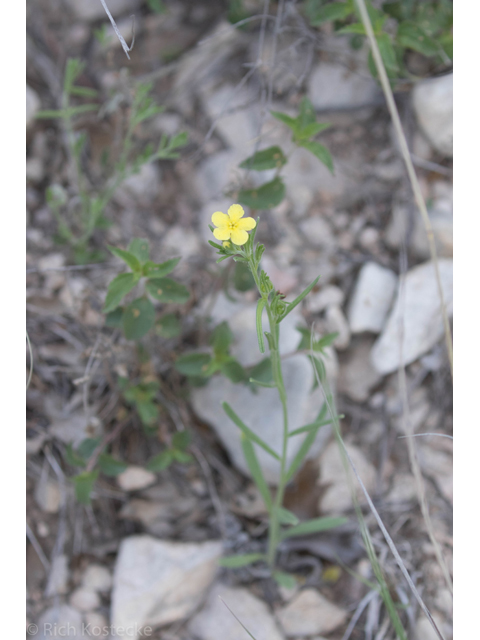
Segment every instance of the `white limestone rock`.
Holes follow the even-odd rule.
[[[352,72],[346,66],[333,63],[320,62],[310,75],[308,91],[309,98],[316,109],[324,111],[358,107],[370,105],[376,100],[379,94],[378,86],[373,78],[365,71]]]
[[[131,465],[123,472],[117,476],[117,482],[120,488],[126,491],[134,491],[143,489],[155,483],[156,479],[155,474],[141,467]]]
[[[352,334],[368,331],[378,333],[382,330],[388,312],[393,300],[397,283],[397,277],[394,272],[381,266],[374,262],[367,262],[361,267],[348,310],[348,318]]]
[[[405,276],[404,285],[399,291],[392,310],[382,333],[372,348],[371,360],[378,373],[387,374],[397,370],[400,365],[400,357],[402,353],[404,365],[408,365],[432,349],[444,334],[444,329],[434,267],[433,263],[429,261],[411,269]],[[439,259],[438,264],[447,313],[450,318],[453,311],[453,262],[450,258]],[[401,342],[403,333],[403,345]]]
[[[284,630],[287,637],[298,637],[310,636],[321,633],[327,634],[334,630],[346,620],[347,616],[347,612],[329,601],[317,591],[314,589],[305,589],[283,608],[277,612],[277,616]]]
[[[145,626],[162,626],[188,617],[201,603],[213,581],[217,570],[218,560],[222,554],[222,543],[215,541],[199,543],[184,543],[159,540],[147,535],[139,535],[122,539],[114,571],[111,613],[111,620],[113,627],[131,627],[139,630]],[[136,640],[139,634],[134,634],[131,639]]]
[[[412,102],[417,120],[423,132],[436,150],[448,157],[452,157],[453,153],[453,73],[439,77],[422,80],[416,85],[412,93]]]

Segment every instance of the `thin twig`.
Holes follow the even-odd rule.
[[[370,42],[371,49],[387,104],[397,137],[415,198],[427,235],[431,258],[434,265],[435,274],[441,306],[441,310],[444,327],[446,344],[449,360],[451,374],[453,378],[453,349],[451,332],[439,270],[436,246],[432,227],[426,206],[412,161],[403,129],[388,78],[378,46],[364,0],[356,0],[364,27]]]
[[[109,18],[113,28],[121,44],[128,59],[130,60],[129,52],[133,49],[135,38],[134,27],[134,23],[133,21],[132,30],[133,35],[132,39],[132,43],[130,47],[127,45],[116,24],[116,23],[107,6],[105,0],[101,0],[102,5]]]
[[[33,353],[28,331],[26,333],[26,337],[28,345],[30,358],[30,367],[29,374],[26,386],[27,391],[30,385],[33,373]]]
[[[50,570],[50,564],[42,548],[30,527],[27,521],[26,526],[26,534],[28,539],[32,545],[36,552],[47,574]]]
[[[453,436],[447,435],[449,434],[431,433],[422,433],[418,434],[411,434],[402,436],[398,436],[397,439],[411,438],[425,436],[434,436],[446,438],[453,440]]]

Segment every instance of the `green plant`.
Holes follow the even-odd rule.
[[[453,58],[453,36],[452,32],[453,14],[453,3],[449,0],[412,0],[392,1],[388,0],[373,8],[371,1],[366,4],[376,40],[387,72],[391,79],[410,76],[405,60],[406,51],[414,51],[437,63],[450,64]],[[319,0],[306,0],[305,5],[305,12],[312,26],[318,26],[331,21],[337,34],[352,34],[352,47],[359,47],[366,34],[355,0],[348,0],[340,2]],[[369,69],[373,76],[378,77],[371,50],[368,59]]]
[[[250,376],[249,383],[261,386],[273,387],[277,389],[283,413],[282,452],[276,452],[251,428],[245,424],[227,402],[222,403],[225,413],[240,430],[244,455],[252,476],[262,496],[269,515],[269,528],[268,547],[265,554],[249,554],[224,558],[221,564],[231,567],[238,567],[262,560],[267,562],[275,579],[281,584],[287,586],[292,584],[293,577],[276,569],[276,555],[278,546],[282,540],[294,536],[326,530],[344,523],[345,518],[319,518],[300,523],[297,517],[282,505],[286,487],[304,461],[321,427],[331,423],[331,417],[327,416],[327,404],[323,406],[314,422],[298,429],[290,431],[288,419],[287,396],[282,373],[282,362],[279,351],[280,324],[293,309],[298,306],[318,282],[318,277],[292,302],[286,302],[284,294],[275,290],[267,274],[260,267],[260,262],[265,249],[264,245],[255,244],[256,221],[251,218],[243,218],[243,208],[239,205],[232,205],[226,215],[217,211],[211,218],[217,228],[210,227],[216,238],[222,240],[222,244],[209,241],[220,256],[217,263],[232,257],[234,261],[246,264],[250,270],[260,296],[257,305],[256,322],[259,350],[262,355],[269,349],[269,366],[272,381],[266,383]],[[259,446],[279,463],[280,469],[278,486],[274,496],[266,481],[255,451],[255,446]],[[304,440],[292,462],[287,464],[289,438],[300,434],[305,434]],[[311,356],[315,363],[315,370],[320,373],[320,378],[325,379],[325,369],[320,354],[327,341],[321,345],[317,344],[316,354]],[[270,331],[263,332],[262,321],[263,312],[267,315]],[[327,399],[331,405],[333,401],[331,394]],[[306,343],[302,334],[301,347]],[[248,236],[248,229],[253,232]]]
[[[177,431],[171,438],[170,445],[163,451],[149,460],[147,465],[147,469],[153,472],[159,472],[168,468],[172,463],[177,462],[183,464],[187,464],[193,461],[193,457],[187,450],[191,442],[191,432],[186,430],[182,431]]]
[[[268,182],[258,187],[250,189],[243,189],[238,192],[237,199],[239,203],[247,206],[254,210],[267,209],[274,207],[281,203],[285,196],[286,190],[285,185],[281,177],[281,171],[288,161],[288,157],[279,146],[273,146],[257,152],[245,160],[239,165],[242,169],[259,172],[276,169],[274,178]],[[330,153],[326,147],[314,139],[319,134],[331,125],[317,122],[314,108],[310,101],[305,96],[299,104],[299,115],[295,118],[281,112],[271,111],[272,116],[287,126],[292,131],[292,141],[296,148],[301,147],[305,148],[321,161],[333,173],[333,161]]]
[[[109,247],[112,254],[120,258],[127,264],[131,271],[117,276],[109,283],[103,311],[106,315],[106,326],[122,328],[126,338],[132,340],[138,340],[145,336],[155,324],[156,316],[155,307],[150,299],[164,303],[184,303],[191,297],[188,289],[183,285],[170,278],[166,277],[177,265],[181,258],[174,258],[161,263],[155,263],[149,259],[149,244],[146,239],[134,238],[130,243],[127,250]],[[158,331],[161,335],[167,332],[173,333],[178,330],[178,325],[171,313],[158,320]],[[122,300],[139,284],[144,286],[145,293],[128,304],[121,306]]]
[[[162,111],[162,107],[156,105],[151,95],[152,84],[140,84],[136,87],[130,106],[121,148],[116,159],[112,161],[106,149],[103,155],[103,175],[100,188],[93,187],[83,167],[83,157],[86,151],[87,133],[77,131],[78,117],[89,112],[99,112],[100,104],[91,102],[74,106],[72,100],[76,98],[94,100],[97,96],[96,90],[76,84],[85,66],[79,59],[71,58],[67,62],[65,71],[61,109],[40,111],[36,118],[51,119],[60,119],[64,129],[76,183],[72,186],[74,193],[71,197],[67,190],[58,184],[51,185],[47,190],[46,195],[47,202],[56,219],[58,227],[58,240],[72,244],[76,261],[82,263],[97,259],[104,255],[97,252],[91,252],[88,247],[91,238],[96,229],[106,227],[109,223],[105,216],[106,208],[116,191],[129,176],[139,172],[142,165],[159,160],[174,159],[178,157],[178,149],[187,143],[187,134],[183,132],[169,138],[163,134],[156,150],[150,142],[140,150],[136,149],[135,131],[139,125]]]

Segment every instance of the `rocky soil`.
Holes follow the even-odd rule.
[[[255,295],[233,287],[233,266],[216,265],[208,225],[212,212],[227,209],[247,176],[238,166],[260,144],[290,146],[288,131],[269,114],[271,109],[295,115],[301,97],[309,96],[320,120],[333,124],[321,137],[334,158],[334,176],[304,148],[295,152],[285,168],[286,198],[277,208],[262,213],[257,237],[266,245],[264,265],[275,286],[292,299],[320,273],[321,280],[298,313],[282,325],[282,348],[294,427],[310,422],[322,401],[322,391],[310,392],[314,378],[306,355],[288,356],[299,342],[298,323],[319,333],[338,332],[326,363],[349,453],[415,583],[446,639],[452,638],[452,605],[421,510],[404,433],[431,434],[414,439],[435,535],[450,572],[452,556],[452,410],[451,382],[435,280],[427,242],[382,95],[366,66],[366,50],[351,50],[348,39],[307,25],[297,2],[270,3],[269,18],[262,17],[264,2],[244,0],[251,20],[235,30],[228,21],[226,1],[165,1],[166,12],[155,13],[156,2],[113,0],[107,3],[128,43],[135,13],[135,44],[128,62],[98,0],[31,0],[27,7],[27,326],[33,350],[33,374],[27,396],[27,631],[30,637],[143,637],[171,640],[242,640],[248,636],[235,617],[259,640],[370,638],[395,638],[379,595],[369,584],[374,577],[366,556],[337,446],[328,431],[322,432],[310,458],[287,491],[287,506],[301,518],[345,514],[349,522],[338,530],[291,540],[280,552],[281,567],[297,576],[296,589],[278,588],[260,568],[220,569],[217,561],[223,554],[261,551],[267,528],[265,508],[245,468],[238,433],[223,415],[218,403],[225,399],[274,446],[278,433],[278,408],[273,390],[263,389],[257,394],[218,375],[192,391],[172,365],[179,354],[207,346],[210,328],[227,319],[235,337],[233,352],[244,366],[259,360],[255,332]],[[75,265],[68,246],[55,243],[56,221],[45,200],[46,187],[57,182],[71,189],[65,139],[58,121],[34,119],[38,110],[59,107],[65,60],[78,56],[87,63],[78,83],[97,89],[105,102],[141,81],[153,81],[155,99],[166,110],[141,126],[141,139],[149,141],[184,130],[190,137],[178,160],[149,164],[118,190],[106,214],[112,225],[95,233],[93,247],[126,246],[132,237],[146,237],[158,262],[181,254],[177,278],[193,292],[189,303],[170,308],[181,320],[181,336],[168,339],[155,335],[144,338],[142,353],[118,331],[104,326],[102,308],[109,281],[123,269],[117,258],[87,266]],[[397,83],[395,95],[428,208],[440,256],[439,266],[448,314],[452,319],[452,157],[450,69],[423,70],[424,80]],[[99,477],[90,507],[77,504],[70,479],[75,470],[64,460],[68,444],[118,431],[110,451],[129,465],[118,478]],[[359,490],[358,494],[379,558],[411,639],[436,638],[417,605]],[[117,377],[159,379],[161,411],[157,433],[148,439],[135,412],[123,399]],[[95,185],[102,149],[114,143],[122,108],[111,103],[110,113],[84,115],[79,125],[90,135],[83,166]],[[155,473],[145,470],[145,462],[170,442],[173,432],[191,429],[193,461]],[[269,482],[275,483],[277,471],[268,456],[262,461]],[[407,403],[398,381],[405,366]],[[106,36],[101,44],[94,34],[104,24]]]

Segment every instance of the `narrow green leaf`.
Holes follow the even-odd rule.
[[[134,238],[130,243],[128,247],[128,251],[134,255],[138,259],[141,264],[145,264],[149,258],[149,243],[147,239],[139,238]]]
[[[288,306],[286,310],[279,319],[279,323],[301,302],[316,285],[321,277],[319,276],[310,284],[306,288],[295,300],[288,304]]]
[[[280,177],[276,177],[275,179],[255,189],[241,190],[238,195],[237,199],[239,203],[247,206],[253,209],[269,209],[278,205],[284,199],[285,193],[285,185]]]
[[[70,95],[75,95],[83,97],[92,97],[92,98],[98,95],[98,91],[94,89],[86,87],[77,86],[73,86],[70,90]]]
[[[205,353],[191,353],[179,356],[175,363],[175,367],[181,374],[189,376],[199,376],[204,375],[207,370],[212,359],[210,355]]]
[[[77,449],[77,454],[83,458],[88,460],[93,453],[101,442],[101,438],[85,438],[79,445]]]
[[[172,451],[168,449],[150,459],[146,466],[147,470],[154,472],[159,472],[164,470],[169,467],[173,460]]]
[[[65,455],[65,459],[68,464],[72,466],[84,467],[86,463],[85,458],[79,455],[74,450],[71,444],[68,444],[66,448]]]
[[[238,167],[250,170],[261,171],[278,168],[286,164],[287,160],[281,148],[277,146],[273,146],[263,150],[259,151],[242,162]]]
[[[309,12],[310,24],[313,26],[318,26],[326,22],[344,19],[352,13],[351,9],[346,2],[336,2],[313,9]]]
[[[102,453],[99,458],[99,465],[101,472],[105,475],[109,477],[114,477],[118,475],[127,469],[127,464],[115,458],[109,454]]]
[[[252,443],[250,439],[242,432],[241,440],[243,452],[249,469],[252,475],[252,477],[260,493],[267,509],[270,512],[272,508],[272,499],[270,490],[267,484]]]
[[[80,504],[87,505],[91,503],[91,493],[99,474],[98,469],[90,472],[84,472],[73,477],[76,499]]]
[[[277,386],[273,383],[267,383],[253,378],[249,378],[249,382],[256,385],[263,387],[270,388],[274,388]]]
[[[262,385],[270,385],[273,381],[273,375],[270,357],[267,357],[262,360],[249,371],[250,375],[256,382],[258,384],[262,383]]]
[[[36,113],[35,118],[38,119],[53,119],[62,118],[66,117],[66,114],[64,110],[41,110]]]
[[[298,126],[298,124],[297,120],[281,112],[274,111],[270,111],[271,115],[288,126],[291,130],[295,132]]]
[[[283,507],[278,507],[277,511],[279,522],[286,525],[296,525],[300,522],[297,516],[293,513],[287,509]]]
[[[311,431],[311,430],[321,428],[319,427],[325,426],[332,423],[332,419],[330,418],[320,421],[316,421],[294,430],[294,431],[289,432],[288,437],[292,437],[299,434]]]
[[[334,33],[339,34],[355,34],[366,35],[365,29],[363,25],[364,24],[358,23],[354,23],[356,24],[348,25],[338,30]]]
[[[334,171],[333,160],[331,155],[327,148],[323,145],[318,142],[314,141],[304,141],[299,145],[305,148],[318,158],[329,170],[333,175]]]
[[[271,333],[266,331],[265,330],[264,334],[267,339],[267,341],[269,345],[270,350],[274,350],[275,348],[275,344],[274,339]]]
[[[294,589],[297,585],[295,578],[290,574],[284,572],[278,571],[273,571],[273,577],[279,586],[283,587],[287,589]]]
[[[228,354],[229,347],[233,341],[234,337],[232,332],[227,322],[223,320],[223,322],[216,326],[213,331],[210,339],[210,343],[212,344],[214,351],[217,356]]]
[[[247,437],[257,444],[273,457],[280,462],[280,456],[268,446],[260,437],[244,424],[237,414],[234,411],[227,402],[223,402],[222,405],[223,409],[230,418],[241,430]]]
[[[138,259],[134,254],[129,252],[112,246],[108,246],[108,248],[112,254],[121,259],[134,271],[139,271],[141,267],[140,263]]]
[[[224,557],[219,560],[219,565],[223,567],[230,568],[237,568],[246,566],[253,563],[261,560],[265,560],[265,555],[260,553],[253,553],[249,554],[244,554],[232,556],[228,556]]]
[[[190,292],[185,286],[169,278],[156,278],[149,279],[146,284],[146,290],[156,300],[166,303],[184,303],[190,298]]]
[[[321,532],[338,527],[348,522],[348,519],[344,517],[321,517],[303,522],[284,531],[280,535],[282,540],[291,537]]]
[[[293,460],[287,472],[286,477],[286,481],[289,482],[301,466],[314,442],[320,427],[316,427],[309,431],[306,436],[302,443]]]
[[[151,261],[146,262],[143,268],[143,275],[147,277],[154,278],[158,277],[161,278],[169,274],[177,265],[181,259],[179,256],[178,258],[174,258],[158,264]]]
[[[126,295],[134,288],[138,281],[138,277],[134,273],[130,272],[119,275],[110,282],[107,293],[103,310],[103,313],[107,314],[117,308],[124,297]]]
[[[256,309],[256,327],[259,349],[262,354],[265,353],[265,347],[263,334],[262,317],[262,313],[265,306],[265,299],[261,297],[258,301]]]
[[[313,105],[310,100],[305,96],[301,101],[299,107],[299,115],[298,119],[299,123],[299,132],[305,128],[309,125],[315,123],[316,118],[316,114]]]
[[[377,42],[381,55],[383,61],[387,70],[392,71],[398,71],[398,65],[395,52],[390,35],[386,33],[382,33],[377,36]]]
[[[155,310],[151,302],[146,298],[138,298],[126,307],[123,314],[123,328],[126,338],[132,340],[137,340],[146,335],[155,322]]]
[[[303,128],[297,132],[296,137],[295,135],[296,140],[305,140],[310,138],[316,135],[322,131],[325,130],[332,125],[329,123],[322,123],[314,122],[307,125]]]

